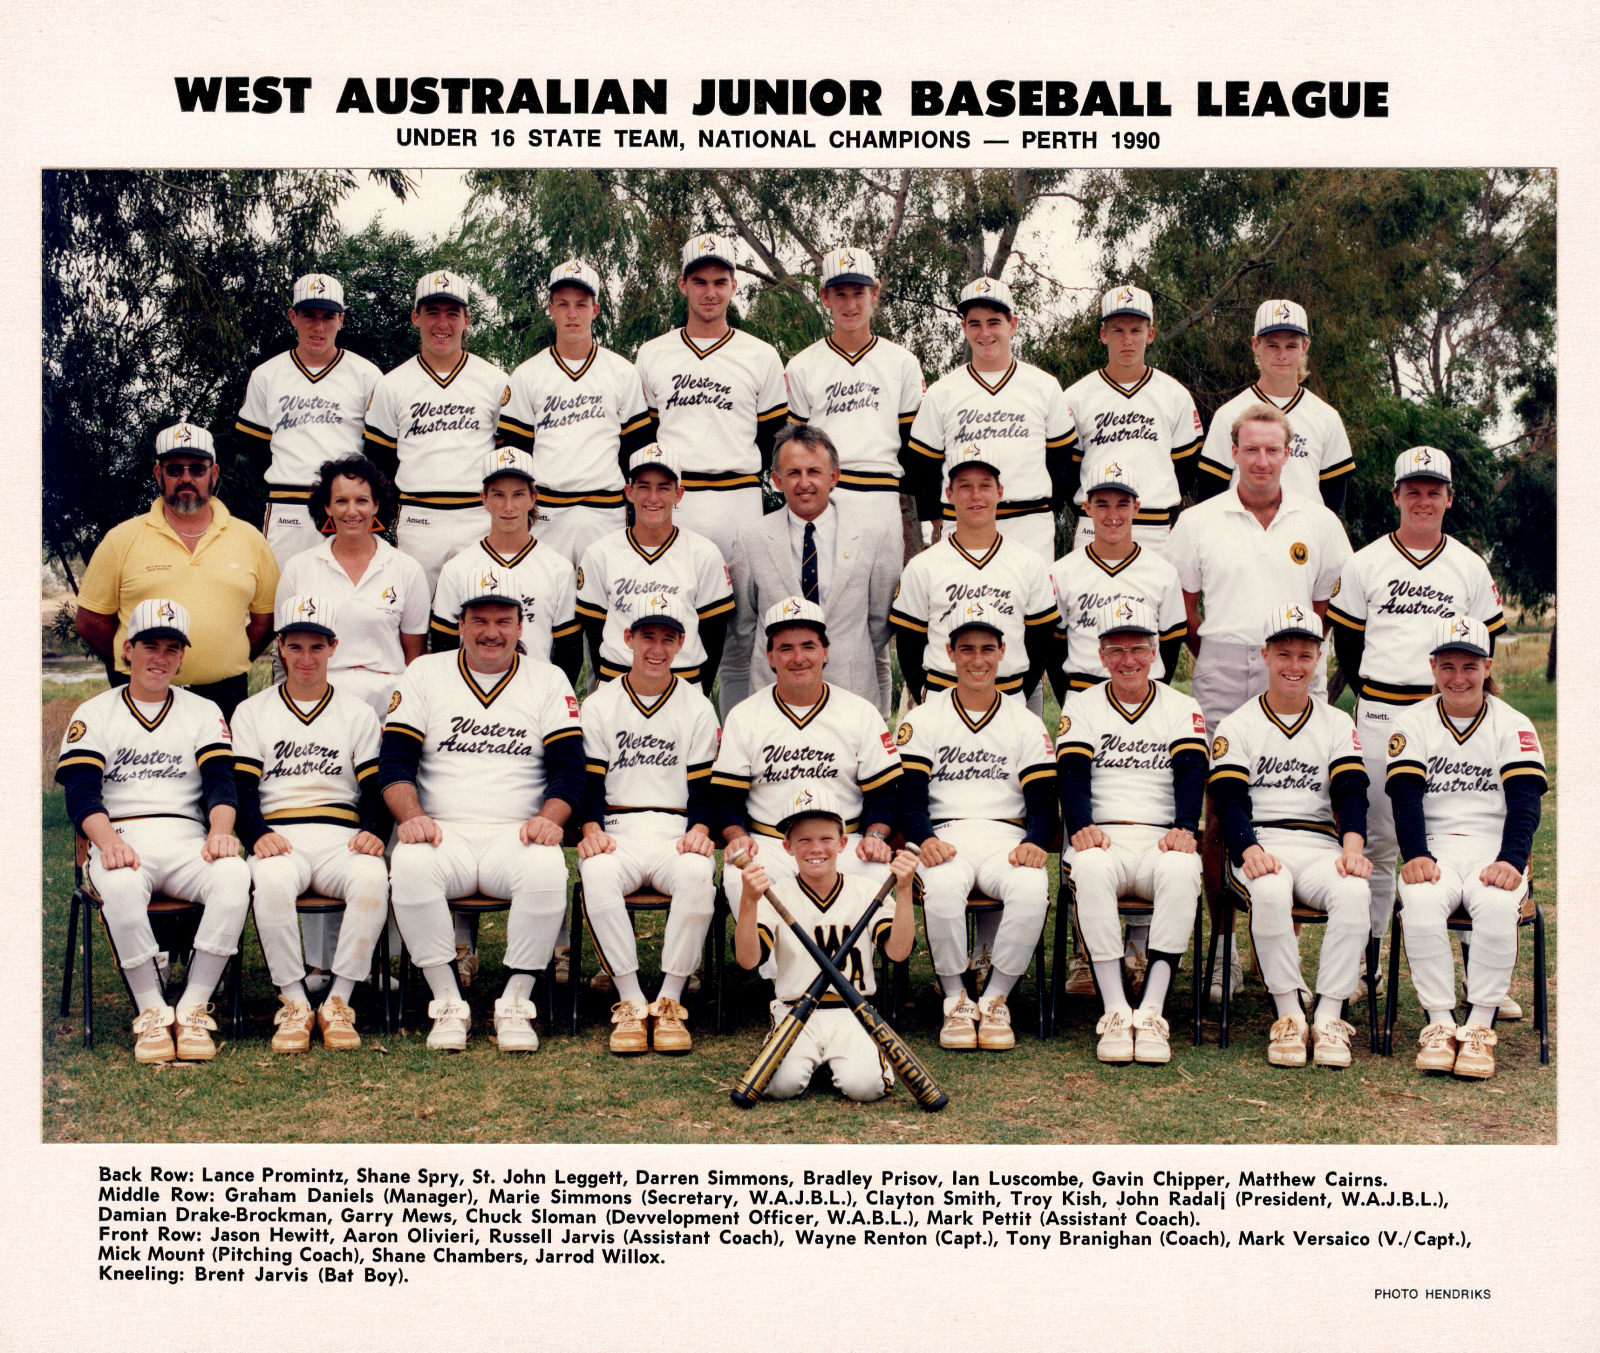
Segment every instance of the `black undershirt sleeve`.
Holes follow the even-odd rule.
[[[251,773],[235,771],[234,777],[237,800],[236,831],[247,853],[252,851],[257,841],[271,830],[263,818],[259,796],[259,777]]]
[[[585,791],[586,769],[581,736],[566,736],[544,746],[545,800],[558,799],[568,804],[575,816],[581,810]]]
[[[900,828],[907,840],[920,846],[930,837],[935,834],[929,809],[929,775],[921,769],[908,766],[902,775],[904,786],[901,796],[901,809]]]
[[[1364,632],[1354,630],[1336,621],[1330,625],[1336,659],[1350,689],[1359,697],[1361,691],[1360,670],[1364,652]]]
[[[1062,806],[1063,830],[1068,842],[1079,831],[1093,823],[1091,787],[1091,761],[1087,757],[1074,754],[1058,759],[1057,769],[1058,788]]]
[[[1181,749],[1172,756],[1174,787],[1174,826],[1187,829],[1197,835],[1204,798],[1208,764],[1206,754],[1198,749]]]
[[[63,787],[67,812],[76,830],[81,834],[83,821],[89,816],[105,812],[102,796],[102,772],[97,766],[79,765],[56,772],[56,779]]]
[[[1393,806],[1396,835],[1402,862],[1421,857],[1433,858],[1427,844],[1426,820],[1423,805],[1425,780],[1421,775],[1404,774],[1391,777],[1385,787]]]
[[[1541,816],[1541,798],[1546,786],[1542,776],[1517,776],[1507,780],[1504,786],[1506,813],[1498,859],[1511,864],[1520,871],[1526,870],[1533,841]]]
[[[1053,843],[1060,821],[1059,800],[1056,786],[1052,778],[1046,774],[1022,786],[1025,805],[1024,822],[1024,841],[1048,851]]]
[[[1248,784],[1241,779],[1231,777],[1216,780],[1210,787],[1210,794],[1224,842],[1235,865],[1242,864],[1244,851],[1253,845],[1259,844],[1252,826],[1252,807]]]

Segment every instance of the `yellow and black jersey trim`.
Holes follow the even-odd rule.
[[[957,700],[953,702],[953,708],[959,719],[969,732],[977,733],[987,726],[998,714],[1002,703],[1001,696],[997,693],[988,708],[975,718],[971,717],[967,709]]]
[[[971,379],[989,394],[996,395],[1006,386],[1015,374],[1018,366],[1017,360],[1013,359],[1007,369],[1000,377],[998,381],[992,384],[977,370],[974,364],[970,363],[965,367]]]
[[[552,629],[552,639],[564,638],[579,632],[581,627],[578,621],[574,619]]]
[[[156,812],[113,817],[109,819],[113,824],[134,821],[160,819],[175,819],[205,825],[197,816],[191,813],[167,812]]]
[[[1033,627],[1045,624],[1053,624],[1060,621],[1061,617],[1058,606],[1052,605],[1046,610],[1031,614],[1024,617],[1026,627]]]
[[[735,606],[734,596],[730,595],[708,603],[704,606],[697,609],[696,614],[701,621],[734,611]]]
[[[327,707],[332,699],[334,691],[331,684],[309,712],[302,712],[297,703],[290,697],[285,683],[278,687],[282,702],[287,710],[304,726],[310,726]]]
[[[997,533],[995,540],[987,550],[980,556],[967,551],[952,535],[950,539],[950,544],[961,556],[964,560],[977,569],[983,569],[996,555],[1004,539]]]
[[[1045,443],[1047,450],[1060,450],[1075,445],[1077,441],[1077,434],[1074,427],[1061,436],[1053,439],[1047,438]]]
[[[377,757],[369,760],[357,763],[355,767],[355,773],[359,784],[379,772],[379,762]]]
[[[1082,673],[1068,672],[1067,677],[1067,683],[1071,691],[1076,692],[1090,689],[1107,681],[1109,677]],[[1065,637],[1063,631],[1056,631]]]
[[[1150,709],[1156,697],[1157,683],[1151,681],[1146,696],[1133,711],[1129,712],[1115,696],[1110,696],[1107,701],[1109,707],[1129,724],[1135,723]]]
[[[587,759],[585,765],[586,773],[603,777],[607,774],[609,767],[607,762],[601,760]]]
[[[786,417],[788,413],[788,404],[784,402],[756,415],[759,424]]]
[[[539,494],[539,506],[547,508],[584,506],[600,509],[621,509],[624,504],[624,493],[620,490],[602,490],[569,493],[541,490]]]
[[[891,608],[889,618],[890,628],[899,628],[914,634],[928,634],[928,624],[917,620],[901,611]]]
[[[451,637],[459,637],[459,627],[457,623],[448,621],[434,613],[430,618],[430,630]]]
[[[819,910],[826,911],[836,902],[842,893],[844,885],[844,875],[836,874],[835,883],[825,895],[814,891],[803,878],[796,877],[795,881],[801,890],[816,906]]]
[[[879,341],[879,337],[873,334],[868,343],[855,353],[851,354],[838,344],[831,334],[826,336],[824,340],[826,344],[832,351],[849,365],[854,366],[876,347]]]
[[[1186,637],[1188,632],[1187,620],[1180,622],[1158,636],[1158,641],[1163,643]]]
[[[1508,763],[1501,768],[1501,779],[1503,783],[1515,777],[1536,776],[1541,784],[1547,788],[1548,782],[1545,766],[1535,761],[1519,761]]]
[[[369,423],[363,425],[363,436],[364,440],[370,441],[393,451],[397,448],[397,441],[394,437],[381,431]]]
[[[841,471],[838,487],[860,492],[899,492],[901,488],[901,477],[897,475]]]
[[[1092,745],[1079,742],[1065,742],[1058,744],[1056,750],[1056,757],[1058,765],[1063,757],[1069,755],[1081,755],[1092,760],[1096,754],[1096,750]]]
[[[686,769],[686,779],[692,782],[699,780],[710,780],[712,775],[713,763],[708,762],[690,763]]]
[[[684,345],[698,358],[702,360],[714,353],[731,341],[735,331],[731,328],[719,339],[708,347],[700,348],[688,335],[686,329],[679,328],[680,337]]]
[[[1167,508],[1142,508],[1133,516],[1136,525],[1161,525],[1172,526],[1176,521],[1180,511],[1180,505]],[[1076,517],[1086,519],[1088,515],[1085,503],[1074,503],[1073,510]]]
[[[1503,613],[1498,612],[1488,621],[1484,622],[1486,630],[1491,636],[1496,636],[1507,628]]]
[[[484,539],[479,542],[480,547],[487,556],[497,565],[504,568],[514,568],[522,562],[536,547],[539,541],[533,538],[510,558],[503,557],[489,545],[488,540]]]
[[[464,349],[461,356],[455,366],[446,375],[440,376],[424,359],[420,352],[416,359],[417,363],[426,374],[441,388],[447,388],[465,367],[468,362],[469,355]]]
[[[209,761],[218,757],[228,757],[231,761],[232,753],[231,745],[226,743],[213,743],[202,746],[196,753],[196,762],[198,766],[203,766]]]
[[[824,682],[822,695],[805,716],[800,717],[778,696],[776,684],[771,688],[774,706],[796,727],[803,729],[819,715],[829,702],[831,695],[831,686]]]
[[[481,494],[449,491],[436,491],[432,492],[400,492],[398,501],[404,505],[426,506],[447,510],[456,510],[482,506]]]
[[[714,472],[710,471],[697,471],[692,473],[685,473],[681,481],[684,490],[707,491],[728,491],[760,486],[760,474],[735,471]]]
[[[303,377],[311,384],[317,383],[332,373],[338,366],[345,355],[345,349],[337,348],[334,357],[319,370],[314,373],[300,357],[297,350],[290,350],[291,361]]]
[[[354,807],[329,805],[276,810],[262,815],[266,822],[276,825],[315,824],[346,826],[360,825],[360,814]]]
[[[549,350],[553,361],[559,370],[575,383],[581,379],[588,371],[596,359],[599,349],[598,342],[592,342],[590,351],[578,368],[574,370],[558,355],[553,344]]]
[[[625,538],[633,551],[648,563],[653,563],[672,547],[681,534],[680,528],[674,526],[666,540],[652,550],[639,542],[632,527],[626,529]]]
[[[751,777],[734,774],[726,771],[713,773],[710,781],[711,785],[735,790],[746,793],[751,787]]]
[[[502,412],[497,423],[497,430],[507,443],[523,450],[531,450],[536,436],[536,428],[512,418]]]
[[[871,938],[873,946],[881,949],[887,942],[893,925],[892,918],[879,918],[873,924],[871,931]]]
[[[908,774],[916,773],[931,777],[932,761],[927,757],[902,751],[901,756],[903,771]]]
[[[1418,571],[1429,565],[1443,553],[1450,538],[1448,535],[1441,534],[1441,538],[1438,544],[1424,556],[1417,557],[1399,541],[1397,533],[1391,532],[1387,537],[1398,553]]]
[[[1002,501],[996,508],[996,519],[1002,519],[1052,512],[1050,501],[1047,497],[1038,499]],[[953,506],[947,503],[943,509],[943,519],[947,521],[955,521],[955,512]]]
[[[660,813],[673,815],[679,817],[686,817],[686,809],[682,807],[673,807],[657,805],[644,805],[634,806],[613,804],[608,802],[603,806],[603,812],[608,815],[622,815],[644,813]]]
[[[1482,725],[1488,713],[1488,703],[1486,698],[1480,709],[1464,730],[1458,731],[1445,711],[1443,701],[1438,702],[1436,707],[1441,725],[1447,730],[1458,745],[1462,745],[1472,737]]]
[[[281,486],[269,486],[268,493],[268,502],[283,502],[308,503],[312,492],[311,487]]]
[[[583,618],[604,622],[609,614],[606,610],[591,603],[579,597],[574,603],[576,615]]]
[[[237,432],[270,441],[273,434],[272,429],[245,419],[241,416],[236,419],[235,428]]]
[[[1285,723],[1271,708],[1265,694],[1258,697],[1258,705],[1263,715],[1268,721],[1288,738],[1292,739],[1309,722],[1313,709],[1313,702],[1308,701],[1306,707],[1292,724]]]
[[[1214,784],[1224,780],[1238,780],[1249,784],[1250,776],[1248,770],[1236,764],[1226,764],[1215,767],[1210,771],[1207,783]]]
[[[172,707],[174,698],[170,688],[157,714],[148,720],[144,717],[131,697],[131,686],[123,686],[122,691],[122,700],[126,708],[145,731],[153,731],[164,721]]]
[[[910,449],[926,457],[943,462],[945,452],[941,449],[934,449],[919,441],[914,438],[909,438],[908,443]]]
[[[1104,368],[1099,369],[1098,373],[1106,385],[1115,392],[1130,400],[1142,390],[1153,379],[1154,369],[1146,365],[1144,375],[1130,387],[1125,387],[1110,376],[1108,370]]]
[[[1199,469],[1218,478],[1226,483],[1231,482],[1232,476],[1231,468],[1219,464],[1208,459],[1202,458],[1199,464]]]
[[[1432,686],[1391,684],[1379,685],[1375,682],[1363,679],[1360,684],[1361,698],[1390,705],[1409,705],[1419,703],[1427,699],[1434,693]]]
[[[77,766],[90,766],[103,771],[105,764],[105,757],[100,753],[90,749],[74,748],[62,754],[58,759],[57,772]]]
[[[648,426],[655,416],[654,411],[647,411],[622,427],[619,435],[625,438]]]
[[[1171,452],[1171,460],[1176,461],[1185,459],[1198,453],[1203,445],[1204,437],[1196,437],[1192,442],[1175,448]]]
[[[865,780],[858,780],[858,784],[863,793],[872,792],[898,778],[902,775],[902,768],[900,764],[896,763],[878,774]]]
[[[236,754],[233,759],[235,772],[248,774],[260,778],[264,772],[264,761],[260,759],[245,757]]]
[[[464,683],[484,708],[489,707],[500,694],[512,683],[520,669],[520,655],[513,654],[511,665],[489,691],[484,692],[470,674],[466,664],[466,649],[458,650],[458,672]]]
[[[384,731],[385,735],[392,733],[400,733],[414,738],[421,743],[426,741],[423,732],[403,723],[391,721],[385,725]]]
[[[1415,775],[1426,780],[1427,771],[1424,764],[1414,760],[1403,760],[1390,763],[1387,769],[1386,781],[1393,780],[1396,776],[1407,775]]]
[[[930,689],[941,690],[955,689],[957,682],[955,678],[942,672],[927,670],[924,675],[926,684]],[[997,691],[1003,694],[1011,694],[1022,690],[1026,673],[1019,673],[1012,676],[997,679],[995,683]]]
[[[678,678],[675,675],[669,678],[668,685],[652,704],[646,704],[635,690],[630,679],[631,671],[619,673],[624,693],[637,711],[647,719],[654,717],[656,713],[665,708],[676,688]]]
[[[1338,757],[1331,762],[1329,769],[1330,785],[1342,775],[1357,772],[1365,774],[1365,764],[1362,758],[1351,755]]]
[[[1091,562],[1109,577],[1113,577],[1135,562],[1143,554],[1142,546],[1135,544],[1130,553],[1121,560],[1108,561],[1099,556],[1092,542],[1085,547],[1087,555]]]
[[[1324,835],[1337,840],[1338,834],[1336,826],[1332,822],[1296,819],[1282,819],[1256,822],[1252,825],[1259,829],[1274,829],[1304,831]]]
[[[1341,610],[1336,606],[1330,603],[1327,609],[1326,616],[1328,620],[1357,632],[1365,632],[1365,622]]]
[[[1019,777],[1019,784],[1024,787],[1035,780],[1056,778],[1057,774],[1055,764],[1045,763],[1031,766],[1024,768]]]
[[[570,727],[557,730],[543,737],[543,746],[548,747],[561,740],[571,737],[582,737],[582,729],[578,727]]]
[[[1209,760],[1209,749],[1205,739],[1185,737],[1174,741],[1169,747],[1169,755],[1174,758],[1181,753],[1187,751],[1196,751],[1204,758]]]
[[[1319,473],[1319,482],[1327,482],[1349,474],[1353,473],[1356,467],[1353,458],[1339,463]]]
[[[760,960],[763,965],[771,955],[775,947],[773,932],[766,926],[758,922],[757,931],[760,943]]]

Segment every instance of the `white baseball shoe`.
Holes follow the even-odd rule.
[[[1451,1024],[1431,1023],[1421,1030],[1418,1041],[1420,1049],[1415,1060],[1416,1069],[1420,1071],[1454,1071],[1457,1055],[1457,1029]]]
[[[280,995],[280,1009],[275,1013],[274,1024],[278,1027],[269,1044],[274,1053],[291,1054],[304,1052],[309,1049],[315,1017],[308,1002],[292,999]]]
[[[467,1043],[471,1017],[470,1008],[465,1001],[458,998],[433,999],[428,1005],[427,1014],[434,1022],[425,1044],[428,1048],[458,1052],[464,1050]]]
[[[1311,1033],[1313,1048],[1313,1065],[1340,1069],[1349,1067],[1352,1063],[1351,1041],[1357,1031],[1351,1024],[1341,1019],[1333,1018],[1314,1024]]]
[[[179,1008],[177,1012],[175,1046],[177,1060],[187,1061],[206,1061],[215,1057],[217,1049],[209,1034],[219,1028],[210,1014],[213,1006],[209,1004]]]
[[[1005,994],[996,993],[980,997],[977,1003],[979,1022],[977,1037],[978,1047],[987,1050],[1006,1050],[1014,1048],[1016,1040],[1011,1024],[1011,1017]]]
[[[533,1002],[521,998],[502,996],[494,1002],[493,1026],[500,1052],[536,1052],[539,1045],[538,1037],[531,1022],[536,1016],[536,1008]]]
[[[1134,1039],[1134,1061],[1145,1064],[1159,1065],[1168,1063],[1171,1059],[1169,1022],[1153,1009],[1142,1007],[1135,1011],[1132,1024]]]
[[[1130,1062],[1134,1059],[1135,1041],[1132,1022],[1133,1014],[1127,1010],[1116,1010],[1104,1014],[1097,1023],[1096,1032],[1099,1036],[1097,1047],[1097,1058],[1103,1062],[1117,1064]]]
[[[136,1063],[149,1064],[172,1061],[176,1056],[173,1035],[176,1014],[172,1006],[156,1005],[142,1010],[132,1026],[135,1037],[134,1054]]]
[[[1290,1013],[1280,1017],[1270,1026],[1267,1059],[1271,1066],[1302,1067],[1306,1065],[1308,1032],[1304,1017],[1296,1013]]]
[[[1495,1072],[1495,1059],[1492,1051],[1497,1042],[1497,1033],[1487,1025],[1470,1024],[1456,1028],[1455,1035],[1459,1048],[1453,1067],[1454,1074],[1458,1077],[1485,1079],[1492,1077]]]
[[[964,990],[961,994],[944,997],[944,1019],[939,1038],[941,1047],[954,1050],[971,1050],[978,1046],[976,1023],[979,1017],[979,1010]]]

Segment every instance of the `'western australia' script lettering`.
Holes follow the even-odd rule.
[[[1440,756],[1429,756],[1426,793],[1431,794],[1460,793],[1502,793],[1502,788],[1496,768],[1468,760],[1453,760]]]
[[[274,760],[272,766],[263,771],[263,779],[273,776],[327,775],[339,776],[344,768],[344,757],[338,750],[312,742],[300,742],[280,740],[274,743]]]
[[[1100,749],[1094,761],[1094,770],[1122,768],[1156,769],[1170,772],[1171,758],[1169,745],[1164,742],[1139,738],[1127,738],[1114,733],[1103,733]]]
[[[1004,755],[984,749],[943,746],[937,749],[937,764],[934,777],[944,781],[968,781],[980,779],[1010,780],[1009,762]]]
[[[1252,785],[1264,788],[1321,790],[1323,783],[1325,769],[1322,765],[1309,763],[1290,757],[1263,756],[1258,760]]]
[[[956,413],[956,429],[950,445],[967,441],[979,442],[994,439],[1027,439],[1030,435],[1025,415],[1019,411],[998,410],[958,409]]]
[[[451,732],[439,741],[438,751],[485,755],[533,756],[536,750],[527,729],[496,722],[483,724],[468,716],[452,716],[450,720]]]
[[[1138,594],[1120,592],[1108,594],[1101,594],[1093,591],[1081,594],[1078,599],[1071,623],[1073,629],[1093,631],[1098,622],[1100,610],[1104,606],[1120,600],[1143,600]]]
[[[824,391],[824,405],[820,412],[822,416],[846,413],[864,409],[877,410],[880,406],[880,386],[867,381],[839,381],[829,384]]]
[[[189,771],[186,758],[181,754],[159,750],[137,751],[127,748],[118,748],[114,754],[112,762],[101,778],[107,782],[127,782],[163,778],[183,778]]]
[[[1135,440],[1159,441],[1154,418],[1144,414],[1130,411],[1123,413],[1097,413],[1091,440],[1096,447]]]
[[[342,410],[338,401],[314,395],[291,395],[279,397],[279,416],[274,430],[280,432],[309,424],[338,424],[344,421]]]
[[[416,437],[443,431],[478,430],[481,426],[478,409],[471,405],[451,403],[434,403],[430,401],[418,401],[410,405],[410,424],[406,431],[407,436]]]
[[[734,408],[731,386],[720,383],[708,377],[680,374],[672,377],[673,392],[664,405],[664,409],[697,406],[706,406],[724,411],[730,411]]]
[[[785,745],[768,744],[761,749],[759,760],[765,768],[761,778],[768,782],[780,782],[801,779],[827,780],[836,778],[840,775],[834,751],[813,747],[793,747]]]
[[[563,427],[588,420],[604,419],[606,415],[602,396],[580,394],[570,396],[550,395],[545,397],[536,426],[540,430]]]
[[[980,584],[952,583],[943,588],[948,604],[938,619],[945,620],[961,603],[972,600],[982,600],[1004,615],[1015,615],[1015,605],[1013,597],[1009,589]]]
[[[1456,601],[1453,595],[1425,583],[1415,583],[1400,579],[1392,579],[1387,582],[1389,597],[1375,608],[1377,613],[1400,614],[1404,615],[1425,614],[1452,617],[1457,613]]]
[[[676,741],[649,733],[619,730],[616,735],[618,752],[609,769],[617,770],[646,765],[672,767],[680,765]]]

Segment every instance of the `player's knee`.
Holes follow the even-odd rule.
[[[1043,869],[1021,868],[1010,871],[1001,894],[1007,910],[1020,910],[1030,913],[1041,913],[1048,908],[1048,877]]]
[[[956,916],[964,915],[970,890],[965,879],[954,876],[942,877],[935,871],[924,880],[923,901],[925,915],[938,920],[947,920]]]
[[[587,893],[619,889],[621,863],[616,852],[592,856],[578,861],[578,872]]]
[[[856,1102],[873,1102],[884,1097],[886,1090],[882,1070],[876,1066],[843,1066],[835,1061],[832,1066],[835,1086],[844,1097]]]
[[[396,846],[391,863],[391,896],[396,908],[417,906],[443,901],[444,885],[443,870],[438,858],[438,849],[427,843],[403,843]]]
[[[524,853],[522,863],[523,878],[528,888],[541,891],[564,890],[567,882],[567,871],[564,853],[558,846],[528,846]]]
[[[270,913],[293,906],[297,898],[297,871],[290,857],[278,856],[254,861],[252,868],[255,904],[258,912],[265,910]]]
[[[805,1070],[781,1065],[772,1077],[763,1093],[768,1100],[787,1100],[799,1096],[809,1083],[810,1073]]]
[[[1192,881],[1197,888],[1202,872],[1201,854],[1172,850],[1158,853],[1153,872],[1156,880],[1161,883],[1188,884]]]
[[[1275,935],[1284,933],[1292,928],[1292,882],[1284,872],[1247,881],[1247,888],[1251,903],[1252,927],[1261,933]]]

